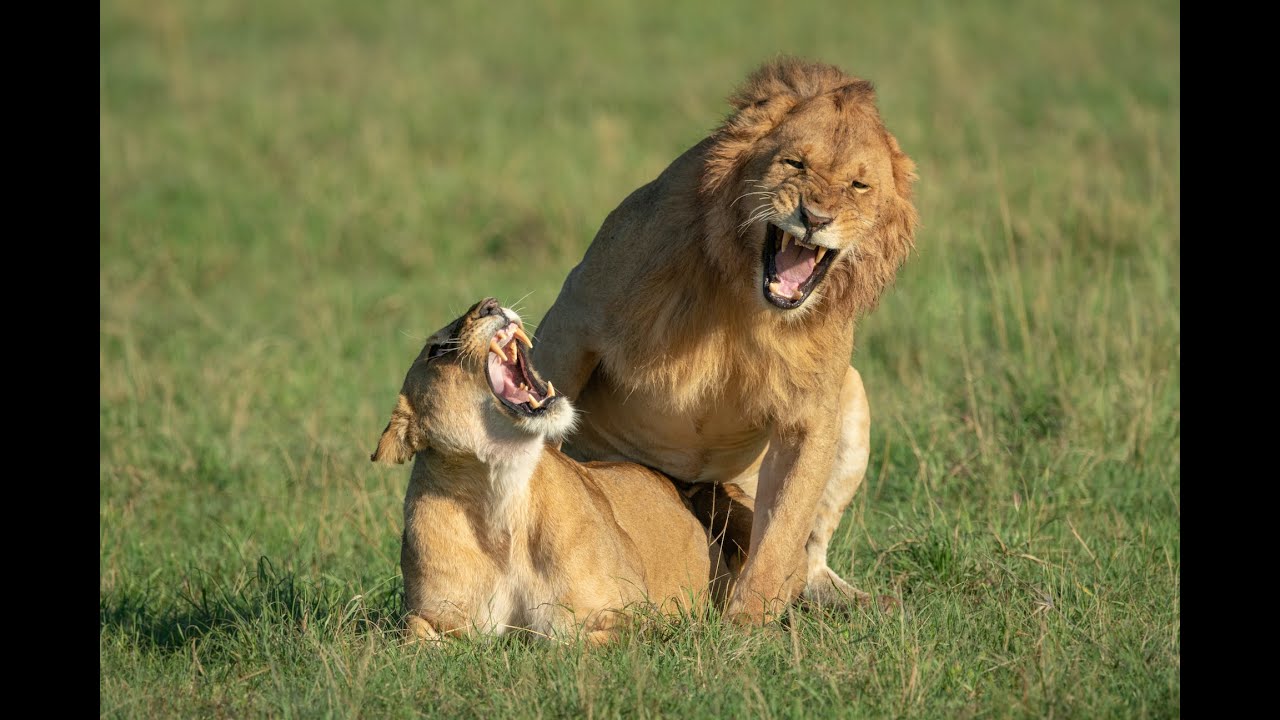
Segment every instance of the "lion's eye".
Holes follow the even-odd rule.
[[[783,162],[795,168],[800,169],[804,169],[805,167],[804,163],[799,160],[791,158],[786,158]]]
[[[443,355],[448,349],[448,344],[443,342],[432,345],[429,349],[426,356],[426,360],[432,360]]]
[[[870,186],[858,180],[854,180],[852,183],[852,187],[858,192],[861,193],[865,192],[870,189]]]

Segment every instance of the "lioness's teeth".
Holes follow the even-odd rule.
[[[776,281],[773,282],[769,283],[768,287],[771,293],[775,295],[781,296],[780,284]]]
[[[534,410],[538,409],[542,406],[542,402],[538,401],[537,398],[531,395],[527,402]]]
[[[788,233],[784,232],[782,238],[781,249],[784,253],[786,251],[791,240],[791,237]]]
[[[502,358],[505,362],[506,358],[505,352],[502,349],[497,343],[496,339],[491,339],[489,350],[494,353],[498,354],[500,358]]]
[[[556,392],[552,383],[549,380],[547,383],[547,391],[546,396],[548,399],[555,396]]]
[[[818,246],[816,250],[816,262],[820,264],[828,249],[822,246]]]
[[[803,293],[797,289],[791,295],[790,299],[794,301],[799,300],[803,297]]]
[[[515,337],[525,344],[527,348],[531,349],[533,345],[531,340],[522,328],[517,328],[513,333]]]
[[[510,357],[509,361],[514,363],[517,359],[517,349],[514,343],[512,343],[506,346],[510,353]]]
[[[527,392],[529,391],[529,386],[525,383],[520,383],[519,388],[521,390]]]

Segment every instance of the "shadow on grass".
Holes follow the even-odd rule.
[[[100,635],[116,634],[131,637],[139,646],[161,651],[175,651],[191,643],[193,639],[214,636],[238,636],[269,624],[274,632],[285,631],[300,635],[310,632],[356,634],[393,631],[399,620],[400,590],[398,582],[381,583],[371,591],[354,595],[334,582],[306,580],[294,572],[277,570],[268,558],[260,558],[253,569],[246,568],[229,579],[194,569],[176,586],[157,586],[147,581],[100,594]]]

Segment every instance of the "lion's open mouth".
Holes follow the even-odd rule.
[[[496,397],[505,405],[520,415],[531,416],[544,413],[552,403],[559,399],[551,382],[543,382],[530,363],[526,349],[532,349],[532,343],[519,323],[513,322],[496,332],[490,342],[487,357],[487,373],[490,387]]]
[[[815,287],[821,282],[839,251],[805,243],[772,224],[768,223],[763,250],[763,294],[769,302],[782,309],[793,309],[802,305]]]

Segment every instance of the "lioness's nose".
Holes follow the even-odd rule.
[[[503,315],[502,309],[499,301],[491,297],[482,301],[477,309],[477,317],[484,317],[492,315]]]
[[[831,223],[833,218],[830,216],[826,216],[815,212],[802,204],[801,209],[801,216],[806,229],[812,232],[820,229]]]

